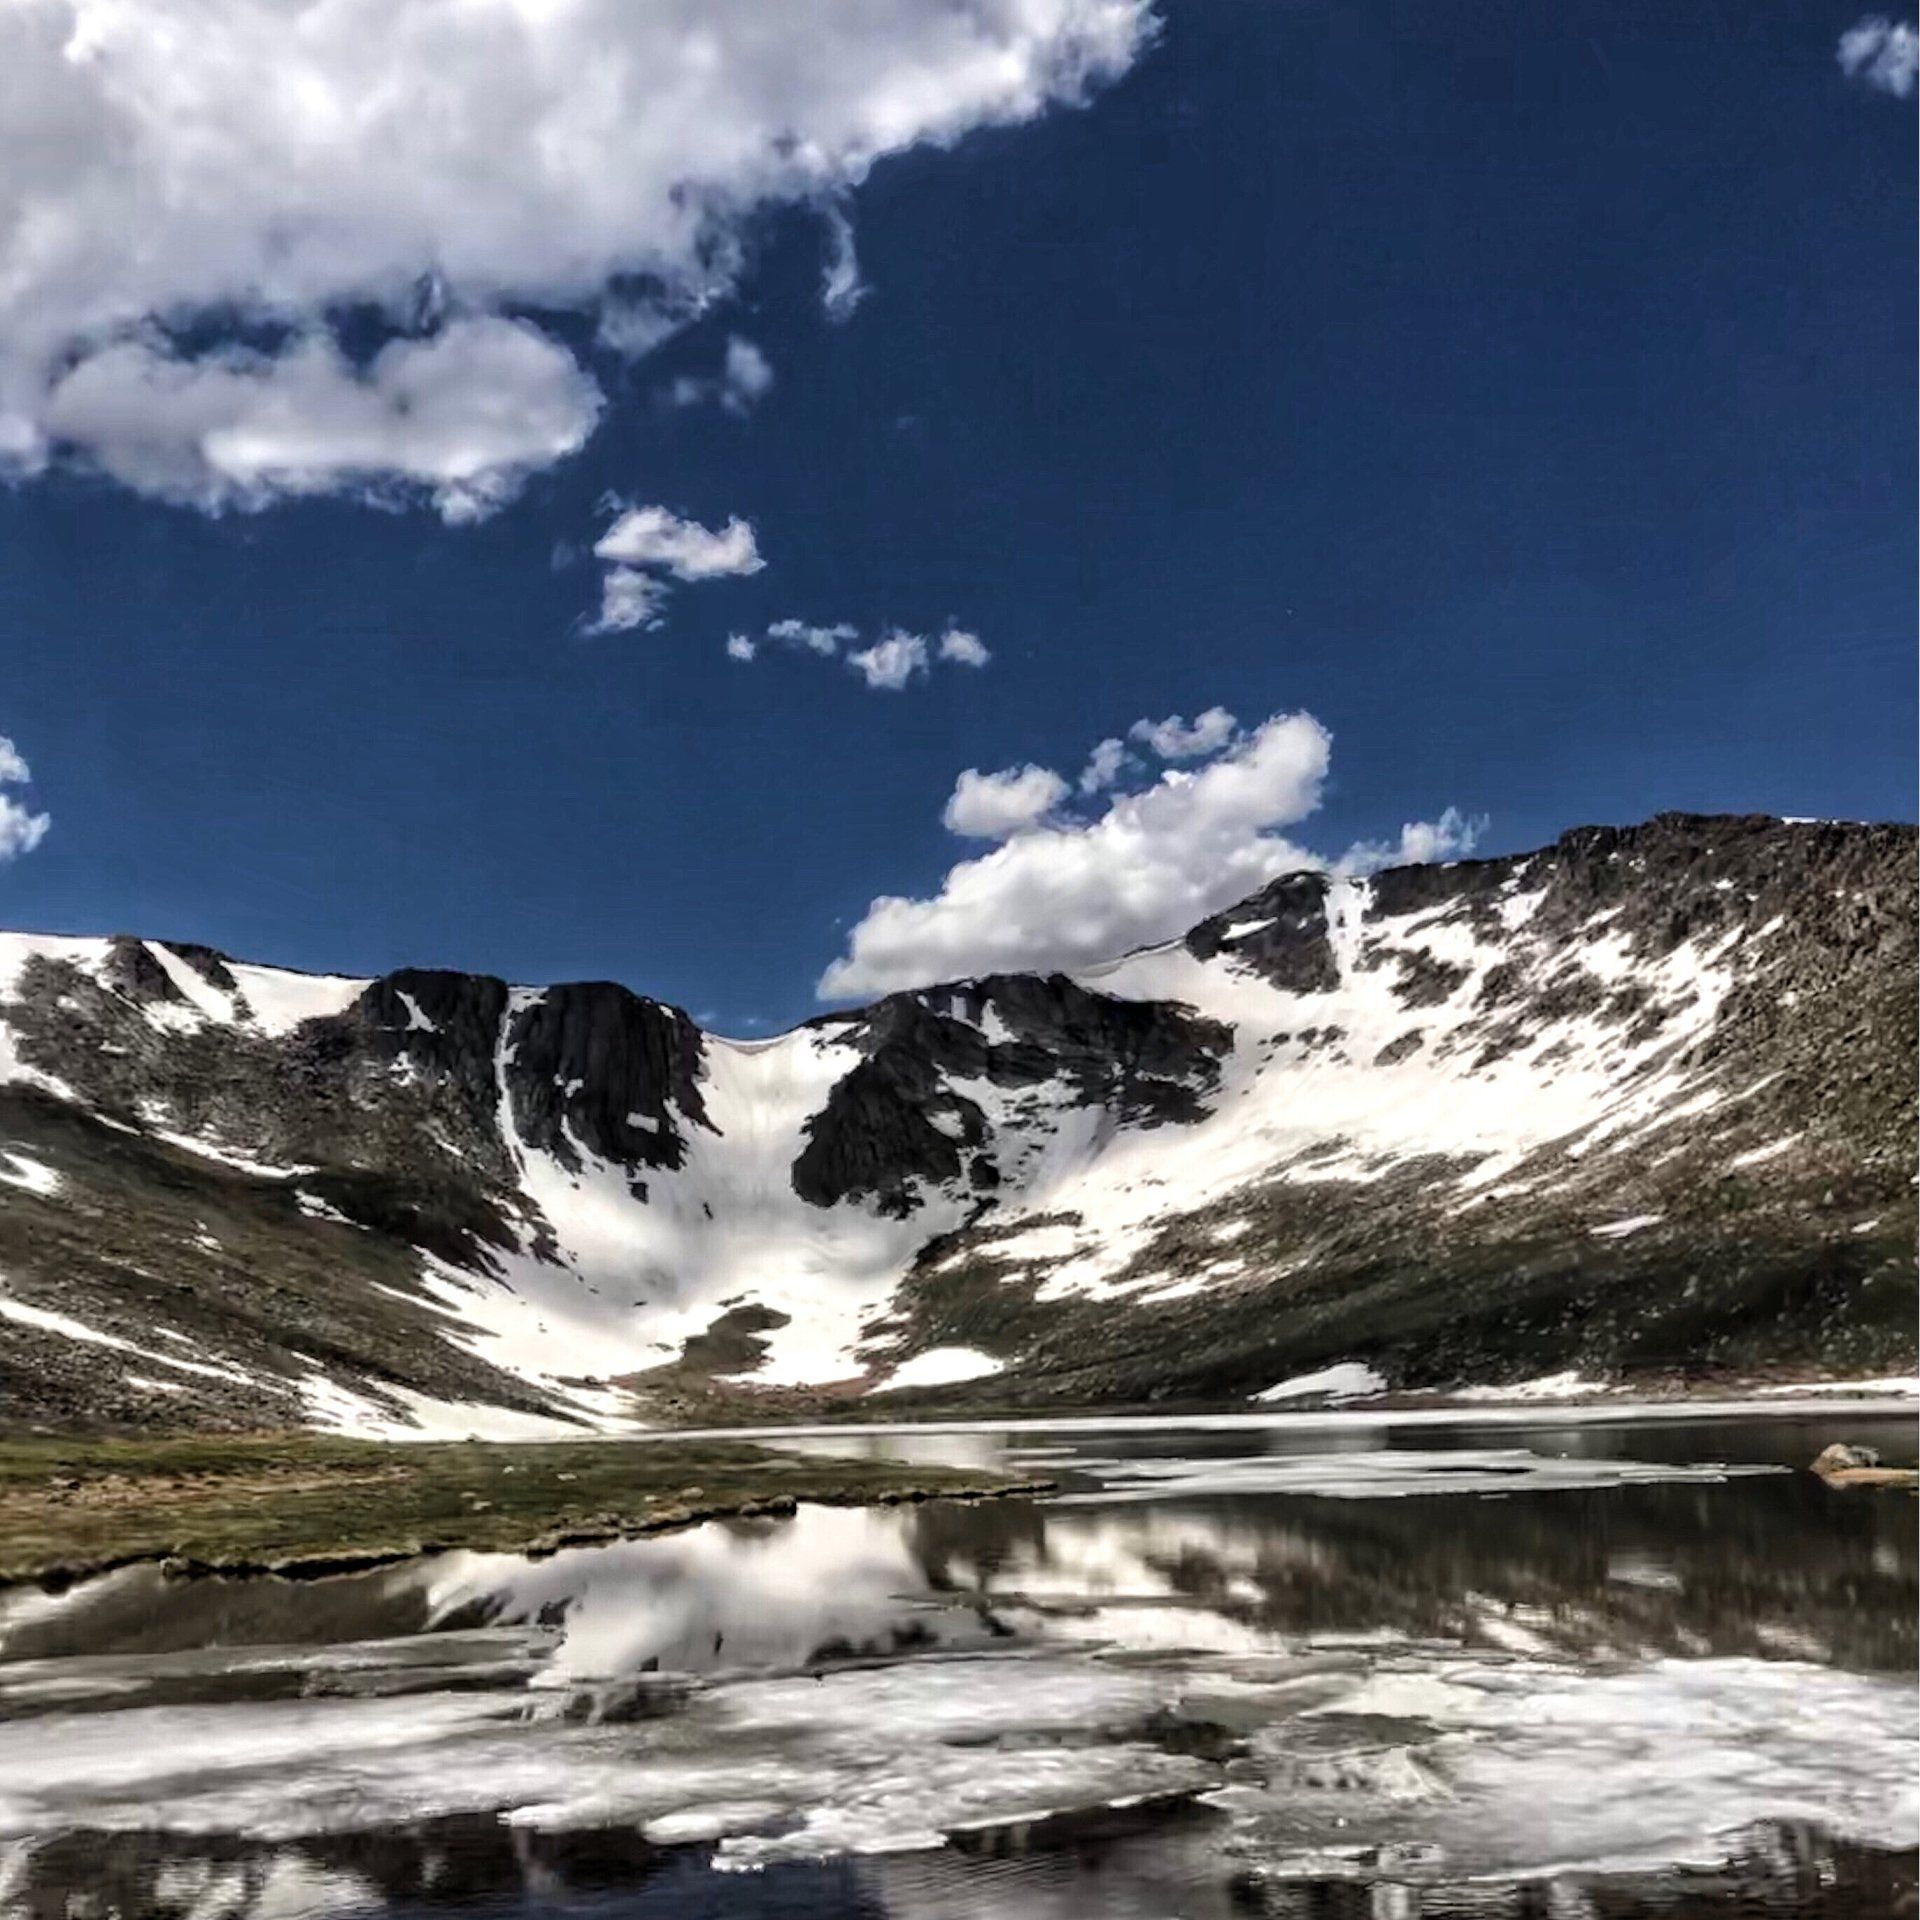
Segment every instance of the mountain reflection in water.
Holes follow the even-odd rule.
[[[300,1914],[1074,1916],[1898,1913],[1912,1892],[1916,1552],[1911,1499],[1835,1492],[1802,1469],[1837,1426],[1789,1421],[1324,1433],[1265,1428],[837,1437],[821,1445],[1046,1463],[1064,1482],[1060,1499],[801,1512],[537,1559],[458,1553],[318,1583],[168,1579],[150,1567],[0,1602],[0,1912],[144,1920],[264,1920]],[[1852,1420],[1844,1432],[1911,1459],[1912,1423]]]

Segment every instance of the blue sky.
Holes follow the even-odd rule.
[[[176,199],[157,211],[128,198],[103,116],[128,113],[164,178],[187,105],[121,97],[0,137],[88,157],[91,199],[64,165],[10,191],[81,233],[163,234],[137,273],[80,248],[0,322],[47,352],[0,359],[1,726],[33,773],[6,791],[50,827],[0,869],[6,925],[197,938],[251,957],[340,972],[440,963],[535,980],[614,976],[743,1032],[801,1018],[877,895],[921,903],[869,928],[849,992],[993,964],[1068,962],[1250,888],[1292,855],[1339,859],[1358,843],[1501,851],[1671,807],[1911,818],[1915,724],[1913,42],[1896,27],[1838,57],[1859,7],[1573,0],[1545,7],[990,0],[957,15],[997,59],[976,81],[967,36],[917,44],[936,8],[845,0],[820,14],[851,51],[829,69],[763,10],[713,8],[704,58],[743,80],[679,113],[641,58],[622,110],[659,139],[560,175],[530,221],[466,151],[397,148],[433,190],[356,193],[349,173],[272,153],[208,186],[181,159]],[[594,630],[613,563],[594,554],[626,508],[715,532],[744,521],[755,566],[688,580],[643,559],[656,624]],[[328,232],[271,290],[194,227],[208,200],[230,230]],[[484,46],[419,56],[484,122],[505,53]],[[897,689],[848,662],[897,629],[929,654]],[[822,301],[823,274],[850,226],[863,296]],[[1142,725],[1219,708],[1232,716],[1160,753]],[[780,620],[857,629],[829,655],[766,634]],[[253,0],[229,0],[236,46],[273,69]],[[1101,739],[1126,743],[1117,781],[1083,792],[1079,775]],[[733,548],[682,536],[682,565],[739,566]],[[0,188],[0,268],[26,242]],[[986,664],[939,658],[952,630],[978,636]],[[952,797],[961,772],[1035,774]],[[718,208],[681,233],[688,179]],[[431,358],[377,361],[397,337]]]

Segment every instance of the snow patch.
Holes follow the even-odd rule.
[[[1592,1237],[1606,1239],[1622,1238],[1659,1223],[1665,1217],[1660,1214],[1645,1214],[1632,1216],[1591,1228]]]
[[[308,1020],[338,1016],[352,1006],[372,983],[369,979],[307,974],[237,962],[228,965],[257,1030],[274,1037],[284,1036]]]
[[[881,1385],[869,1390],[869,1396],[909,1387],[941,1386],[994,1375],[1003,1370],[1004,1361],[980,1350],[952,1346],[929,1349],[915,1355],[900,1365]]]
[[[1251,1396],[1256,1401],[1267,1403],[1291,1401],[1313,1397],[1336,1400],[1368,1397],[1387,1391],[1387,1380],[1370,1366],[1359,1362],[1342,1362],[1317,1371],[1288,1379]]]
[[[58,1192],[62,1183],[60,1175],[46,1164],[17,1148],[0,1148],[0,1160],[6,1164],[0,1167],[0,1182],[41,1197],[50,1197]]]

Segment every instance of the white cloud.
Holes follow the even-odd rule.
[[[1101,740],[1092,750],[1078,780],[1079,789],[1084,794],[1090,795],[1109,789],[1133,759],[1123,739],[1112,737]]]
[[[30,808],[6,794],[0,792],[0,861],[10,860],[37,847],[50,828],[52,819],[48,813],[33,813]],[[28,764],[9,738],[0,735],[0,784],[27,784],[32,778]]]
[[[1469,817],[1450,805],[1436,820],[1404,823],[1398,842],[1356,842],[1337,863],[1342,872],[1365,873],[1390,865],[1421,864],[1458,858],[1471,853],[1489,824],[1485,815]]]
[[[1143,719],[1136,722],[1130,730],[1130,737],[1146,745],[1162,759],[1180,760],[1210,756],[1224,747],[1234,736],[1238,723],[1234,716],[1223,707],[1215,706],[1198,715],[1190,726],[1178,713],[1158,721]]]
[[[735,633],[729,635],[724,646],[728,657],[736,661],[746,663],[753,661],[758,650],[755,641],[744,634]]]
[[[849,319],[870,290],[862,278],[851,221],[842,207],[831,205],[825,209],[826,249],[822,270],[821,303],[828,318],[837,323]]]
[[[938,646],[939,657],[943,660],[975,668],[984,668],[991,660],[991,652],[975,633],[956,628],[950,628],[941,636]]]
[[[770,625],[766,630],[768,638],[827,657],[835,655],[841,644],[858,639],[858,629],[851,624],[839,623],[829,626],[809,624],[796,618],[785,618]]]
[[[941,818],[948,829],[959,836],[1003,841],[1038,825],[1066,799],[1070,788],[1054,770],[1029,764],[991,774],[970,768],[961,773]]]
[[[598,633],[658,628],[663,622],[665,602],[672,590],[653,575],[633,567],[616,566],[608,570],[602,584],[601,611],[588,630]]]
[[[862,675],[868,688],[901,691],[914,676],[926,674],[928,667],[928,647],[923,637],[895,630],[872,647],[846,656],[848,664]]]
[[[850,935],[847,953],[826,970],[819,989],[827,997],[882,991],[989,971],[1070,967],[1105,959],[1136,946],[1172,937],[1288,870],[1325,864],[1277,832],[1315,810],[1327,770],[1331,737],[1312,715],[1276,714],[1201,770],[1169,769],[1146,791],[1117,797],[1091,821],[1038,826],[984,855],[955,864],[932,899],[876,898]]]
[[[1330,764],[1331,736],[1312,715],[1276,714],[1229,744],[1201,768],[1169,767],[1144,791],[1110,797],[1089,819],[1062,818],[1069,783],[1051,769],[1030,765],[988,775],[971,768],[960,776],[942,818],[958,835],[1005,840],[993,851],[955,863],[931,898],[882,897],[874,900],[818,983],[822,997],[838,998],[1005,970],[1050,970],[1083,966],[1180,935],[1286,872],[1329,867],[1327,860],[1283,833],[1317,810]],[[1421,861],[1466,852],[1484,826],[1449,807],[1436,821],[1404,826],[1398,846],[1361,843],[1338,863],[1341,871],[1367,871],[1390,860]],[[1088,767],[1105,767],[1126,753],[1119,741],[1102,741]]]
[[[897,691],[929,673],[934,660],[980,668],[991,660],[990,651],[975,633],[951,627],[933,644],[923,636],[895,628],[866,649],[844,652],[845,661],[871,689]],[[828,659],[839,656],[859,638],[859,629],[851,623],[815,624],[792,616],[772,622],[765,630],[766,641]]]
[[[675,406],[688,406],[714,401],[727,411],[743,417],[771,390],[775,378],[770,364],[757,345],[738,335],[729,337],[719,375],[711,378],[680,376],[668,388],[668,397]]]
[[[1871,87],[1902,99],[1913,96],[1920,67],[1920,34],[1913,23],[1895,23],[1880,15],[1863,18],[1839,37],[1837,58],[1845,74]]]
[[[713,530],[656,505],[624,508],[592,549],[595,557],[608,565],[603,581],[601,611],[589,631],[610,632],[659,627],[663,622],[665,603],[671,591],[663,574],[689,583],[756,573],[764,567],[751,523],[735,517]]]
[[[604,561],[636,567],[658,567],[685,581],[701,581],[720,577],[750,575],[763,569],[765,562],[759,553],[752,524],[734,516],[718,531],[679,517],[660,505],[625,509],[595,545],[594,554]]]
[[[75,0],[13,0],[0,8],[0,463],[25,476],[65,453],[162,495],[216,508],[331,487],[430,498],[457,514],[496,506],[529,469],[564,457],[592,427],[599,395],[560,340],[510,316],[568,310],[598,322],[604,346],[641,354],[736,289],[750,253],[743,238],[761,208],[836,205],[883,156],[1075,104],[1128,69],[1156,30],[1149,0],[823,0],[803,10],[746,0]],[[434,329],[411,345],[440,379],[419,438],[391,386],[342,359],[330,324],[346,308]],[[445,335],[465,325],[516,326],[533,345],[507,387]],[[765,367],[743,344],[715,398],[748,405]],[[187,355],[153,334],[160,326],[222,342]],[[236,357],[235,316],[267,350]],[[542,397],[530,422],[523,402],[530,377]]]
[[[37,424],[50,441],[85,448],[106,473],[140,491],[207,508],[264,506],[276,498],[349,489],[396,500],[424,496],[452,521],[476,518],[508,499],[527,474],[579,449],[591,432],[603,403],[599,389],[566,350],[526,324],[494,318],[453,320],[427,340],[395,339],[362,368],[353,367],[327,337],[309,333],[274,355],[232,348],[187,360],[150,338],[125,339],[91,354],[40,394]]]

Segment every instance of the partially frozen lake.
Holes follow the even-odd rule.
[[[1916,1541],[1911,1497],[1830,1490],[1803,1469],[1829,1438],[1861,1440],[1910,1463],[1913,1417],[1816,1409],[1751,1418],[1519,1419],[985,1427],[788,1437],[786,1445],[1043,1468],[1062,1482],[1052,1499],[800,1513],[534,1559],[458,1553],[324,1582],[171,1580],[149,1567],[0,1599],[0,1912],[120,1920],[276,1920],[322,1915],[979,1917],[1472,1916],[1892,1912],[1913,1883]]]

